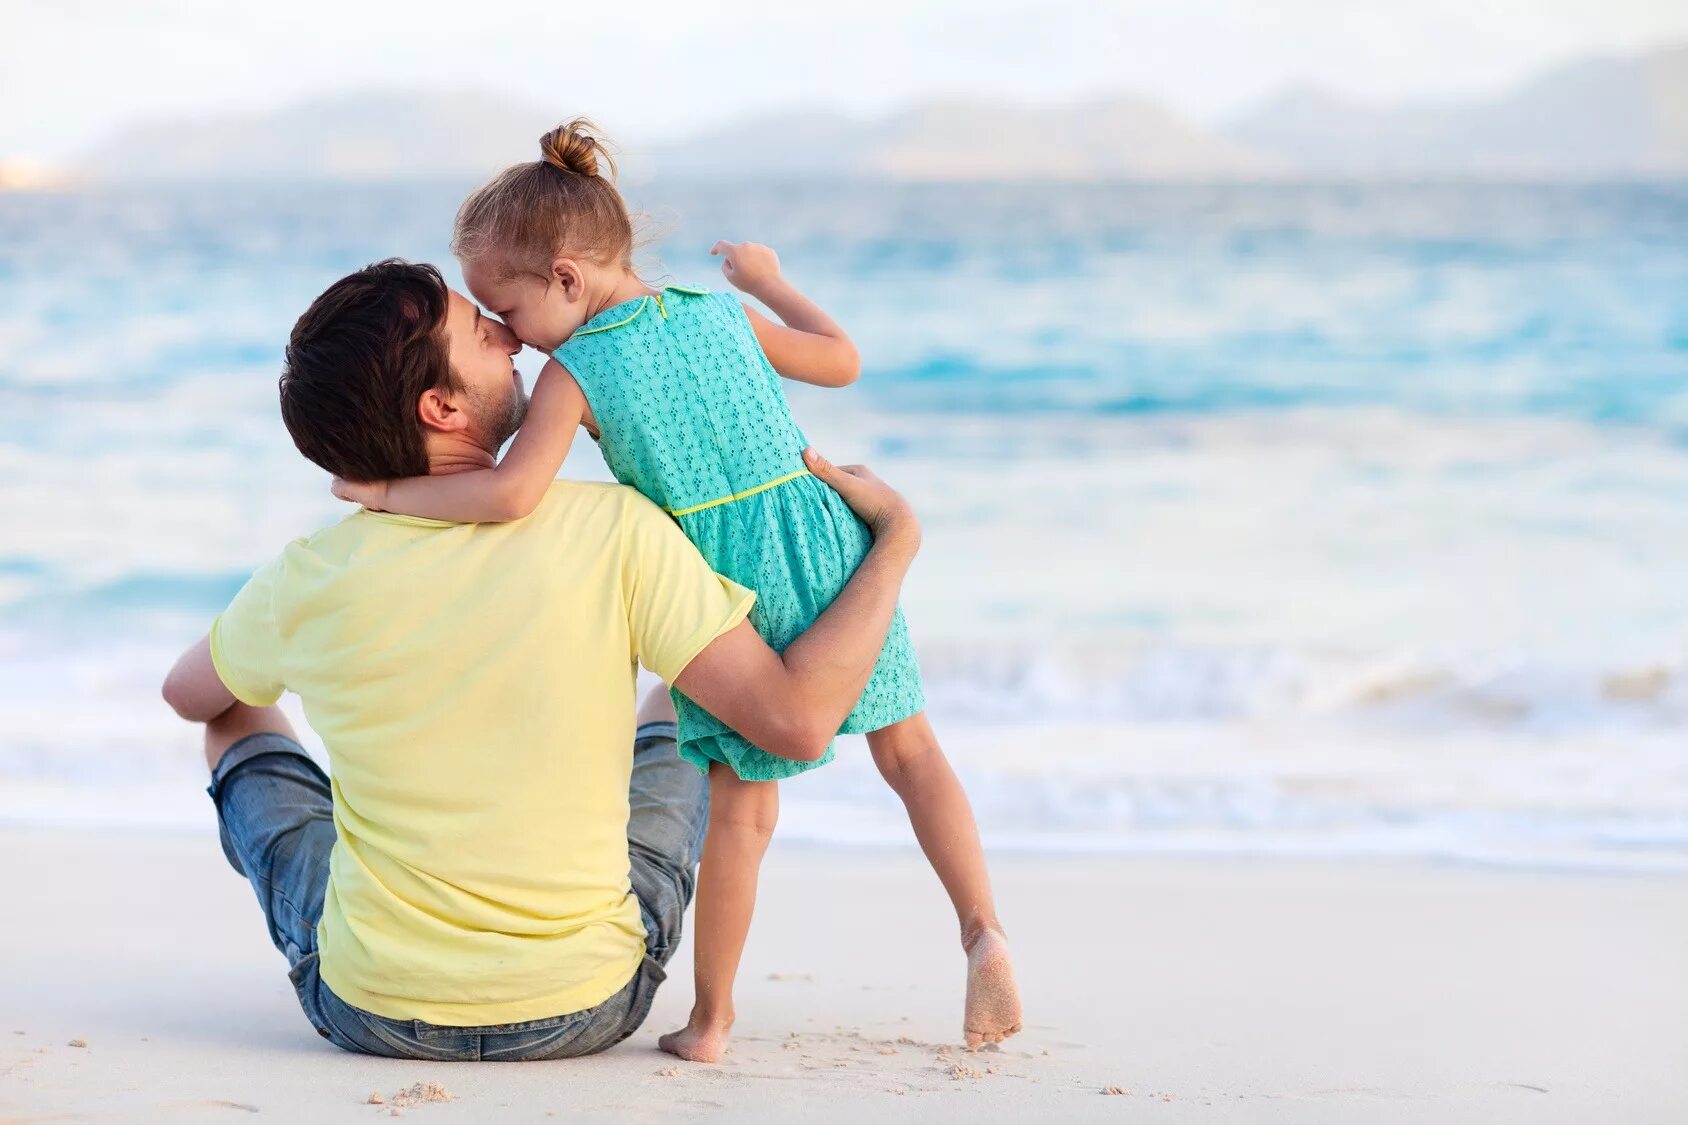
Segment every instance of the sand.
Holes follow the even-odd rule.
[[[313,1120],[526,1121],[737,1121],[1577,1122],[1682,1123],[1688,1111],[1688,881],[1667,878],[1566,876],[1374,863],[1284,863],[1002,856],[992,861],[1026,999],[1027,1029],[998,1050],[960,1049],[963,963],[937,883],[912,851],[825,853],[774,846],[741,979],[736,1047],[722,1065],[690,1066],[654,1050],[657,1034],[681,1025],[690,1000],[685,950],[645,1029],[612,1052],[591,1059],[532,1064],[439,1064],[366,1059],[323,1043],[301,1017],[250,894],[207,837],[12,829],[2,833],[7,924],[0,935],[0,1122]]]

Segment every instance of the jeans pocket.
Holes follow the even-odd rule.
[[[649,1016],[658,988],[666,979],[666,971],[662,965],[647,955],[629,986],[632,990],[621,1026],[613,1037],[597,1049],[602,1051],[627,1039],[638,1030]]]
[[[465,1034],[472,1034],[485,1036],[534,1034],[568,1028],[591,1019],[599,1009],[595,1007],[571,1013],[533,1020],[495,1025],[479,1025],[471,1027],[457,1027],[430,1024],[423,1021],[414,1021],[414,1033],[419,1040],[426,1040]]]
[[[314,951],[301,957],[288,974],[305,1015],[318,1034],[345,1051],[382,1057],[444,1061],[473,1060],[478,1057],[478,1040],[474,1037],[428,1043],[418,1042],[411,1029],[411,1021],[394,1020],[363,1011],[344,1002],[322,983],[319,971],[320,955]]]
[[[485,1058],[536,1060],[582,1057],[605,1051],[631,1036],[649,1014],[657,985],[666,977],[661,967],[646,957],[626,985],[606,1001],[583,1014],[586,1018],[542,1037],[496,1045],[487,1042]]]
[[[438,1028],[417,1021],[401,1020],[381,1016],[358,1009],[349,1009],[360,1025],[363,1041],[358,1048],[364,1052],[397,1058],[436,1061],[478,1061],[482,1056],[482,1040],[480,1035],[460,1029]],[[425,1036],[420,1033],[425,1029],[432,1034]]]

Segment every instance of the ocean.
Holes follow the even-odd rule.
[[[816,445],[837,461],[864,460],[908,495],[924,518],[925,546],[904,595],[938,728],[974,799],[990,849],[1013,851],[1399,858],[1576,870],[1688,870],[1688,547],[1688,185],[1058,186],[656,183],[628,189],[644,216],[650,277],[721,286],[707,248],[717,238],[762,240],[779,249],[788,274],[850,329],[865,359],[862,381],[842,391],[792,387],[793,409]],[[12,421],[0,434],[0,493],[12,521],[0,547],[0,821],[203,831],[211,824],[194,734],[158,700],[162,674],[261,561],[344,511],[280,426],[274,389],[292,320],[335,277],[390,254],[436,262],[459,284],[445,244],[465,184],[151,186],[56,195],[0,194],[0,387]],[[846,740],[836,764],[785,787],[782,834],[815,844],[868,848],[912,839],[858,739]],[[581,442],[564,475],[608,479],[590,443]]]

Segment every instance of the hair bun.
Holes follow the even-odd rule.
[[[544,161],[559,170],[591,178],[600,176],[600,159],[607,167],[613,180],[615,166],[605,143],[597,134],[598,130],[592,122],[583,118],[577,118],[556,127],[539,140]]]

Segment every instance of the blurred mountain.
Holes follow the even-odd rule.
[[[315,98],[271,113],[140,124],[114,133],[85,156],[81,167],[101,179],[220,179],[377,180],[460,176],[479,179],[513,162],[536,155],[538,138],[557,123],[557,112],[511,102],[479,91],[382,91]]]
[[[1688,45],[1638,55],[1585,59],[1552,69],[1509,93],[1483,100],[1370,107],[1313,89],[1292,90],[1261,104],[1232,123],[1226,131],[1232,139],[1311,175],[1416,176],[1587,177],[1666,176],[1688,174]]]
[[[639,180],[658,175],[729,178],[747,176],[939,179],[1211,179],[1269,175],[1275,164],[1145,98],[1118,98],[1050,109],[959,99],[922,102],[882,120],[864,122],[823,110],[762,116],[680,141],[624,147],[626,171]],[[158,123],[125,129],[99,146],[83,161],[87,172],[104,179],[267,178],[357,180],[453,176],[482,177],[514,161],[534,158],[538,138],[562,113],[496,99],[481,92],[413,94],[395,91],[318,99],[268,114],[194,122]]]
[[[919,180],[1197,180],[1257,178],[1281,172],[1280,165],[1144,97],[1125,96],[1047,108],[963,98],[925,100],[874,122],[857,122],[825,112],[756,118],[650,151],[652,170],[660,175],[728,175],[745,173],[792,177],[818,173],[844,177]]]
[[[1207,128],[1146,97],[1118,96],[1053,107],[970,98],[928,99],[869,122],[824,110],[795,110],[752,118],[681,139],[647,143],[626,137],[624,168],[631,177],[827,177],[932,180],[1235,180],[1310,177],[1576,177],[1589,179],[1688,174],[1688,46],[1631,56],[1592,58],[1558,67],[1504,95],[1471,101],[1372,107],[1313,89],[1292,90],[1268,100],[1221,129]],[[577,106],[537,107],[478,92],[385,92],[324,97],[266,114],[137,125],[120,130],[87,154],[78,171],[102,179],[293,179],[372,180],[440,177],[481,178],[512,162],[534,158],[540,134]]]

